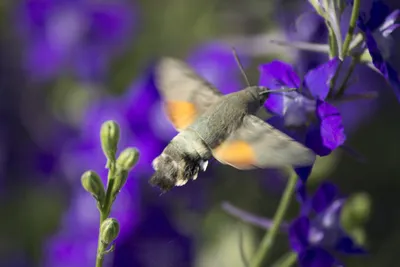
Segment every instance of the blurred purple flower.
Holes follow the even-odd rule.
[[[72,72],[79,78],[86,80],[97,80],[103,77],[110,59],[114,54],[132,34],[133,26],[136,22],[136,16],[135,7],[123,0],[113,2],[97,0],[61,0],[57,1],[45,0],[23,0],[17,9],[17,25],[22,41],[26,44],[25,67],[34,77],[41,79],[51,79],[62,71]]]
[[[321,184],[313,196],[309,199],[303,184],[298,192],[298,198],[302,205],[300,216],[291,223],[289,227],[289,238],[292,249],[298,254],[298,258],[299,264],[303,267],[329,267],[338,265],[341,263],[330,253],[334,251],[349,254],[364,254],[365,250],[354,243],[351,237],[347,235],[340,225],[341,210],[346,200],[338,197],[338,189],[332,184],[326,182]]]
[[[99,214],[97,210],[95,201],[92,196],[82,189],[74,195],[69,209],[64,215],[61,225],[61,230],[47,241],[45,248],[44,266],[49,266],[70,267],[74,266],[79,267],[94,266],[96,255],[97,246]],[[111,212],[111,217],[117,218],[121,227],[121,232],[116,242],[124,242],[124,240],[133,230],[137,222],[138,207],[138,203],[132,201],[132,197],[127,190],[122,190],[118,196]]]
[[[302,140],[306,146],[313,150],[316,154],[323,156],[327,155],[332,151],[344,143],[345,139],[344,130],[340,113],[335,107],[325,101],[329,91],[329,84],[337,69],[339,62],[339,58],[335,58],[306,73],[303,83],[289,64],[279,61],[275,61],[260,66],[261,75],[259,84],[267,87],[271,89],[279,89],[283,87],[300,89],[298,91],[279,94],[271,94],[265,103],[265,107],[283,120],[281,127],[290,128],[295,128],[297,140]],[[276,118],[272,118],[271,122],[276,125]],[[307,127],[306,133],[302,130]]]
[[[361,12],[357,22],[357,25],[360,30],[364,32],[365,36],[365,45],[369,52],[372,59],[372,63],[376,68],[386,79],[394,91],[400,102],[400,80],[397,72],[387,60],[389,56],[387,44],[390,40],[388,40],[392,32],[400,26],[398,22],[400,15],[400,10],[396,10],[389,14],[389,8],[380,0],[373,1],[369,19],[366,21],[365,17],[366,17],[365,13]]]

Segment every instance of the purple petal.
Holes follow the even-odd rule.
[[[387,16],[384,23],[382,24],[387,25],[393,25],[400,17],[400,9],[396,9]]]
[[[355,244],[353,240],[349,237],[347,236],[343,236],[338,242],[336,246],[336,250],[347,254],[363,254],[367,253],[366,250],[359,246]]]
[[[339,58],[336,57],[308,72],[305,77],[305,82],[306,86],[314,97],[318,99],[323,100],[327,97],[330,89],[330,82],[335,74],[340,62]]]
[[[268,87],[270,89],[282,89],[282,87],[295,88],[299,88],[300,84],[300,79],[294,70],[292,66],[284,62],[276,60],[267,64],[259,65],[260,76],[259,85]],[[285,109],[284,104],[285,101],[292,101],[292,99],[284,97],[283,94],[271,94],[265,103],[265,107],[272,112],[276,114],[283,115],[284,109]],[[295,96],[295,94],[288,93],[287,95]]]
[[[300,266],[303,267],[333,267],[337,262],[336,260],[330,253],[323,249],[319,248],[313,248],[302,252],[298,255]]]
[[[326,210],[333,202],[337,196],[338,192],[337,187],[331,183],[325,182],[319,186],[312,199],[312,206],[315,212],[320,213]]]
[[[309,244],[308,240],[308,236],[310,228],[310,223],[309,219],[305,216],[303,216],[298,218],[291,223],[289,227],[289,238],[290,244],[293,250],[299,253],[307,248]]]
[[[359,20],[359,27],[365,32],[366,40],[366,44],[369,52],[371,56],[373,65],[377,68],[382,75],[386,78],[394,91],[399,101],[400,101],[400,82],[397,73],[390,64],[385,61],[383,57],[373,36],[369,30],[365,28],[365,25],[363,25],[362,20]]]
[[[287,63],[280,61],[276,60],[269,63],[260,65],[258,70],[261,72],[260,77],[259,84],[273,90],[274,89],[281,89],[282,87],[295,88],[300,88],[300,79],[294,70],[292,66]]]
[[[341,116],[339,110],[335,107],[326,102],[321,101],[317,101],[317,115],[321,122],[321,129],[320,131],[323,144],[325,147],[331,150],[334,150],[345,142],[346,138],[343,125]]]

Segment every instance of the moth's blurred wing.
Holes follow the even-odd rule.
[[[313,151],[307,148],[284,133],[278,130],[257,117],[252,115],[247,115],[244,119],[242,126],[237,130],[222,144],[213,151],[214,157],[219,161],[224,164],[230,165],[238,169],[271,168],[277,168],[291,165],[298,167],[311,165],[315,160],[315,155]]]
[[[197,75],[186,63],[177,59],[167,57],[160,60],[157,66],[155,83],[164,101],[166,115],[177,130],[181,131],[194,122],[195,119],[212,105],[219,100],[222,95],[215,87],[205,80]]]

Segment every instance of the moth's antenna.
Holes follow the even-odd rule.
[[[232,52],[238,66],[245,81],[248,87],[249,86],[250,88],[250,84],[249,81],[245,72],[242,64],[238,56],[236,49],[233,46],[232,48]]]

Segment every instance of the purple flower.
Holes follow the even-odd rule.
[[[130,35],[136,16],[132,6],[123,0],[114,2],[95,0],[75,0],[71,1],[65,0],[56,1],[46,0],[25,0],[17,7],[17,27],[22,40],[26,45],[24,61],[25,68],[36,78],[43,79],[50,79],[64,71],[72,72],[79,78],[86,80],[97,80],[103,77],[111,57]]]
[[[389,14],[389,9],[382,1],[376,0],[373,3],[370,13],[370,18],[366,21],[364,13],[361,13],[358,19],[357,24],[360,30],[364,32],[365,36],[365,45],[372,59],[372,63],[375,67],[386,79],[393,89],[400,102],[400,81],[397,72],[386,59],[388,57],[385,45],[387,43],[391,33],[400,26],[400,23],[397,23],[400,15],[400,10],[396,10]]]
[[[338,189],[332,184],[326,182],[320,185],[320,186],[312,197],[308,198],[304,185],[301,185],[298,193],[298,197],[302,205],[300,216],[291,223],[289,227],[289,238],[292,249],[298,254],[298,261],[302,267],[328,267],[342,265],[330,252],[338,252],[348,254],[361,254],[366,253],[364,249],[355,244],[351,237],[347,235],[340,225],[340,220],[341,210],[346,200],[338,197]]]
[[[341,116],[338,109],[325,101],[328,95],[330,81],[335,73],[339,63],[339,58],[335,58],[321,65],[316,68],[309,71],[305,76],[303,83],[289,64],[277,60],[259,67],[261,74],[259,84],[267,87],[273,90],[283,88],[295,88],[299,90],[281,94],[271,94],[265,103],[265,107],[270,111],[278,116],[269,121],[279,128],[294,129],[297,138],[304,142],[306,146],[313,150],[316,154],[323,156],[327,155],[332,151],[344,143],[346,138],[344,132]]]

